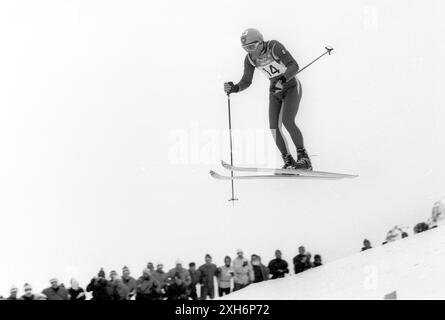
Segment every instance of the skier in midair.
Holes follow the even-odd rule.
[[[282,156],[284,163],[283,168],[301,169],[312,170],[311,161],[305,149],[302,134],[300,130],[295,123],[295,119],[299,106],[302,95],[302,89],[300,81],[295,77],[300,68],[295,60],[282,44],[276,40],[264,41],[262,34],[256,29],[251,28],[246,30],[242,33],[241,40],[242,47],[247,53],[244,62],[244,73],[240,81],[236,84],[229,82],[224,83],[224,90],[227,94],[236,93],[245,90],[251,85],[254,72],[256,67],[260,70],[270,79],[269,100],[269,124],[277,146]],[[288,149],[281,131],[282,124],[289,133],[296,148],[298,157],[296,162]]]

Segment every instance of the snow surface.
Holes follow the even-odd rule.
[[[296,299],[383,299],[387,295],[395,291],[398,299],[445,299],[445,228],[441,227],[359,253],[358,253],[297,275],[293,275],[285,278],[254,284],[242,290],[225,297],[222,299],[245,299],[249,300],[258,299],[283,299],[287,300]]]

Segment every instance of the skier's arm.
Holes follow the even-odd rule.
[[[238,86],[238,92],[242,91],[246,89],[251,85],[255,68],[251,63],[247,55],[246,56],[244,62],[244,71],[243,75],[241,79],[236,86]]]
[[[274,57],[278,59],[283,62],[287,69],[283,76],[285,77],[286,81],[287,81],[295,77],[299,70],[299,66],[297,62],[296,61],[280,42],[276,41],[275,40],[273,45],[272,50]]]
[[[224,90],[227,94],[236,93],[242,91],[246,89],[251,85],[254,72],[255,68],[250,61],[247,55],[246,56],[244,63],[244,72],[241,80],[236,84],[232,82],[228,82],[224,83]]]

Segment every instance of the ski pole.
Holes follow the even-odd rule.
[[[331,47],[327,47],[329,46],[325,47],[326,51],[327,52],[325,52],[321,55],[305,66],[296,73],[298,74],[311,65],[327,54],[331,55],[331,53],[334,49]]]
[[[228,93],[227,93],[228,103],[228,110],[229,124],[230,144],[230,158],[231,166],[233,166],[233,155],[232,138],[232,134],[231,115],[230,94]],[[232,195],[231,199],[228,200],[230,201],[235,201],[239,199],[234,198],[234,181],[232,178],[231,183],[231,187]],[[231,171],[231,176],[233,179],[233,171]]]

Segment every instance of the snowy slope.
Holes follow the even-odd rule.
[[[252,285],[240,291],[227,296],[227,299],[346,299],[383,299],[385,295],[397,291],[397,299],[445,299],[445,228],[441,227],[429,231],[341,259],[298,275],[293,275],[283,279],[274,280]]]

